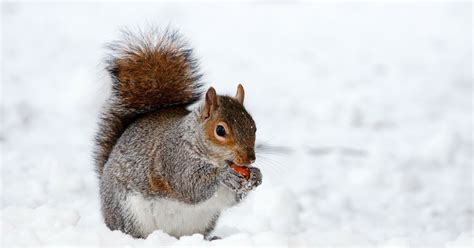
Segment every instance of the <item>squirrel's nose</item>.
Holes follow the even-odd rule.
[[[252,165],[255,161],[255,154],[251,154],[250,156],[249,154],[249,161]]]
[[[256,159],[255,154],[256,153],[252,152],[248,154],[248,159],[250,163],[250,164],[254,163]]]
[[[236,157],[235,161],[236,163],[244,166],[248,166],[255,162],[256,158],[255,151],[252,149],[247,149],[245,150],[240,152]]]

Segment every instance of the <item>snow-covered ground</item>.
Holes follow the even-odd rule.
[[[356,246],[362,247],[379,245],[440,247],[473,246],[473,146],[472,5],[459,3],[377,4],[342,3],[304,4],[273,3],[217,4],[162,3],[12,4],[2,5],[1,94],[1,233],[2,245],[116,245],[139,246],[183,245]],[[223,238],[209,243],[199,235],[176,239],[157,230],[145,240],[136,240],[117,231],[109,231],[101,219],[96,181],[91,156],[91,143],[100,106],[107,94],[109,80],[102,70],[103,44],[116,38],[120,27],[142,26],[148,24],[179,27],[194,46],[201,60],[208,84],[215,86],[220,93],[233,94],[237,83],[242,82],[246,88],[246,104],[257,123],[259,144],[264,145],[257,162],[264,174],[264,183],[241,205],[227,211],[219,222],[215,233]]]

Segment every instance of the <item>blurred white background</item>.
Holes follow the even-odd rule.
[[[219,245],[324,246],[351,245],[366,246],[385,245],[416,246],[473,245],[473,146],[472,3],[324,3],[306,4],[278,3],[211,3],[94,3],[72,4],[44,3],[2,4],[0,116],[1,174],[1,227],[2,245],[186,245]],[[260,152],[257,163],[264,173],[264,183],[241,205],[226,212],[215,230],[224,239],[207,243],[199,234],[177,240],[159,231],[142,240],[135,240],[119,232],[110,232],[101,220],[96,179],[91,158],[92,142],[100,107],[107,95],[109,84],[107,75],[103,73],[104,44],[117,38],[121,27],[143,27],[147,25],[170,26],[180,29],[190,42],[201,62],[207,86],[215,86],[219,93],[234,94],[237,83],[243,83],[246,88],[246,105],[257,123]]]

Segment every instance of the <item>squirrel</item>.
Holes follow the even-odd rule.
[[[204,93],[202,79],[197,60],[188,44],[177,31],[166,30],[161,32],[154,29],[150,31],[134,33],[125,30],[123,39],[109,44],[110,53],[106,60],[106,70],[111,76],[111,94],[104,104],[95,141],[94,159],[99,182],[102,215],[107,227],[112,230],[119,230],[136,238],[144,238],[157,229],[176,237],[200,233],[207,239],[212,239],[211,234],[222,211],[240,202],[249,192],[262,183],[262,175],[259,169],[252,166],[255,156],[256,124],[244,106],[244,88],[239,83],[235,97],[218,95],[212,86]],[[250,172],[250,177],[246,178],[231,168],[236,165],[245,166]],[[197,103],[193,110],[188,110],[193,103]]]

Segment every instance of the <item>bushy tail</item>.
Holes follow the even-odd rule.
[[[163,32],[152,30],[135,34],[125,31],[123,39],[108,46],[111,51],[106,68],[112,79],[112,90],[111,95],[104,107],[101,117],[98,132],[96,136],[96,147],[95,154],[96,170],[99,178],[102,174],[103,168],[114,146],[121,135],[130,123],[136,119],[138,115],[158,110],[166,107],[180,105],[185,106],[196,102],[202,94],[200,79],[201,75],[198,70],[198,64],[192,53],[192,51],[177,32],[168,30]]]

